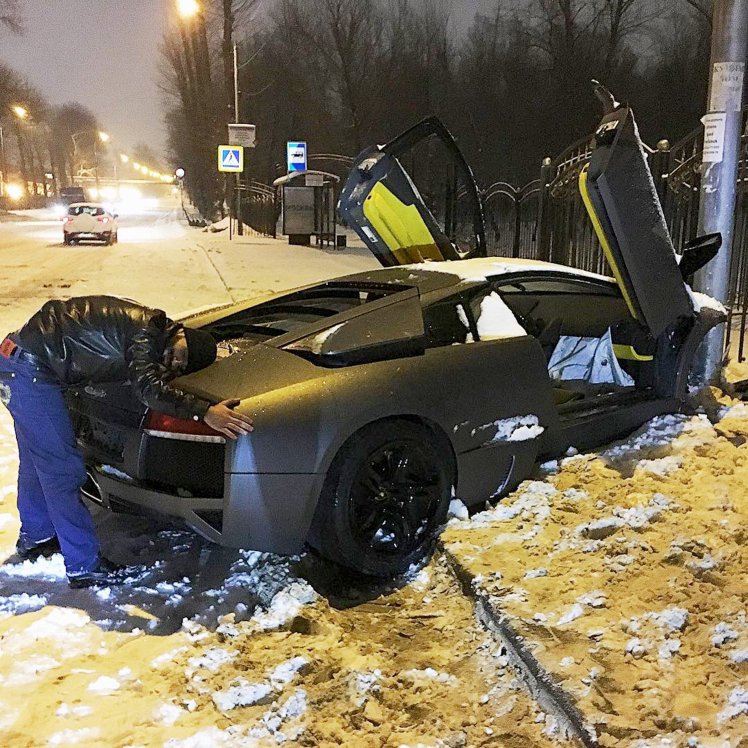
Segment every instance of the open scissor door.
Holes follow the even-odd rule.
[[[627,107],[619,107],[603,117],[595,137],[595,146],[589,163],[580,173],[580,191],[599,240],[632,315],[656,336],[672,325],[680,318],[694,316],[694,309],[676,259],[676,255],[632,111]]]
[[[425,261],[454,260],[486,255],[481,199],[472,173],[450,133],[438,118],[432,117],[422,121],[384,146],[371,146],[358,156],[340,196],[339,213],[384,266],[400,265]]]

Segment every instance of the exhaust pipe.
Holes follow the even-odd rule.
[[[103,496],[101,488],[95,475],[92,470],[86,470],[87,477],[86,481],[81,488],[81,493],[84,497],[97,504],[103,507],[104,503]]]

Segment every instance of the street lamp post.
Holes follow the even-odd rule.
[[[0,197],[5,197],[5,191],[6,171],[7,169],[4,140],[4,132],[2,127],[0,124]]]

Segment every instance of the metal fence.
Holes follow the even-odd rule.
[[[275,237],[277,222],[279,215],[279,204],[276,199],[275,190],[271,187],[255,180],[251,180],[243,186],[240,211],[242,222],[259,233],[269,236]]]

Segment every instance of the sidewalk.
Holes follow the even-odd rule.
[[[638,433],[598,454],[575,455],[543,465],[536,481],[528,481],[494,508],[462,521],[452,519],[442,539],[445,550],[494,628],[528,679],[536,682],[542,698],[553,701],[572,724],[583,744],[634,748],[680,746],[723,748],[748,745],[748,620],[745,615],[748,586],[748,405],[733,401],[730,407],[706,399],[707,411],[692,417],[675,415],[656,418]]]
[[[236,301],[344,275],[351,274],[381,267],[369,250],[363,247],[348,247],[339,249],[325,247],[288,245],[286,238],[275,239],[255,234],[233,237],[230,241],[227,232],[214,233],[198,232],[191,235],[197,245],[205,252],[223,281],[232,298]]]

